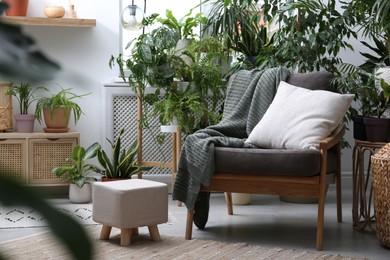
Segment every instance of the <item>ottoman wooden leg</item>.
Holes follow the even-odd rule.
[[[121,246],[129,246],[131,242],[132,231],[133,229],[131,228],[129,229],[121,229],[121,235],[120,242]]]
[[[112,227],[110,226],[103,225],[101,230],[100,237],[101,240],[105,240],[109,239],[110,234]]]
[[[155,241],[159,241],[161,240],[159,232],[157,225],[150,225],[152,226],[148,226],[149,232],[152,240]]]

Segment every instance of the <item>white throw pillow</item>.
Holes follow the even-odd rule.
[[[319,142],[329,136],[337,127],[342,122],[343,118],[352,102],[354,95],[342,94],[321,90],[311,90],[294,86],[282,81],[279,86],[273,101],[263,117],[250,134],[246,142],[264,148],[306,149],[319,149]]]

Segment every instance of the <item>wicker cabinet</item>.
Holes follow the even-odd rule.
[[[65,163],[65,159],[71,155],[72,150],[75,145],[79,144],[80,134],[77,132],[71,132],[69,133],[0,133],[0,174],[22,182],[28,184],[40,185],[57,184],[63,184],[62,180],[50,172],[53,166],[60,166]]]

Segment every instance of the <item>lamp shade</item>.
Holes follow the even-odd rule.
[[[122,10],[121,17],[121,21],[123,28],[130,30],[138,30],[142,29],[143,25],[142,26],[142,21],[144,17],[144,14],[141,8],[140,9],[137,5],[131,4]]]

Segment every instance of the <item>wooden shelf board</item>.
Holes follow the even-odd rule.
[[[35,17],[13,16],[0,16],[0,22],[17,25],[22,25],[45,26],[52,26],[75,27],[96,27],[96,19],[79,19],[61,18],[57,18]]]

